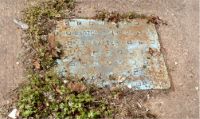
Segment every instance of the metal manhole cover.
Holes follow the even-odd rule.
[[[58,65],[57,68],[59,74],[63,76],[76,76],[80,78],[83,76],[88,83],[95,84],[100,87],[110,87],[115,86],[126,87],[131,88],[136,90],[155,89],[166,89],[170,87],[170,82],[167,70],[162,53],[160,51],[160,46],[157,33],[154,24],[147,24],[146,20],[137,19],[130,22],[119,22],[118,25],[114,23],[95,20],[87,19],[73,19],[71,20],[64,20],[59,22],[55,31],[55,36],[56,40],[60,42],[63,46],[64,50],[64,56],[59,60],[57,60]]]

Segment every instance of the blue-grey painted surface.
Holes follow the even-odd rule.
[[[116,23],[93,20],[85,19],[74,19],[72,20],[64,20],[59,22],[55,31],[55,36],[56,40],[60,42],[63,46],[64,50],[64,55],[61,59],[57,60],[57,65],[56,69],[60,75],[64,77],[71,76],[75,76],[80,78],[84,77],[87,83],[95,84],[100,87],[111,87],[116,86],[121,88],[126,87],[136,90],[157,89],[166,89],[170,87],[170,82],[167,70],[162,53],[160,51],[160,46],[157,33],[154,24],[147,24],[146,20],[137,19],[129,22],[119,22],[118,25]]]

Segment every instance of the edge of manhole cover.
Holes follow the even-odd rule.
[[[55,39],[60,42],[63,46],[64,51],[64,55],[61,59],[57,60],[57,65],[56,69],[60,75],[65,77],[69,76],[75,76],[80,78],[84,77],[87,83],[94,84],[100,87],[111,87],[116,86],[121,88],[126,87],[136,90],[157,89],[166,89],[170,88],[170,82],[166,66],[164,60],[163,56],[160,50],[160,45],[157,32],[154,24],[147,24],[147,20],[137,19],[133,20],[130,22],[119,22],[117,26],[115,23],[96,20],[88,19],[73,19],[71,20],[67,20],[59,21],[56,28],[55,33]]]

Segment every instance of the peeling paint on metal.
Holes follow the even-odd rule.
[[[71,76],[75,76],[80,78],[84,77],[87,83],[95,84],[100,87],[114,87],[112,86],[127,87],[136,90],[159,89],[168,89],[170,86],[170,81],[168,75],[167,69],[165,64],[163,56],[160,50],[160,46],[157,32],[153,24],[147,24],[147,20],[136,19],[129,22],[119,22],[117,26],[116,23],[87,19],[74,19],[68,20],[59,21],[56,29],[55,34],[56,40],[60,42],[63,46],[64,50],[64,55],[61,59],[57,60],[57,64],[58,64],[56,68],[59,74],[64,77]]]

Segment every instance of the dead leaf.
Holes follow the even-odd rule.
[[[48,36],[49,50],[53,57],[58,57],[58,55],[56,49],[55,35],[54,33],[50,33]]]
[[[81,92],[82,92],[86,90],[86,86],[82,83],[78,82],[73,82],[75,83],[70,82],[68,85],[68,89],[69,87],[72,91]]]
[[[157,16],[150,16],[148,19],[147,23],[152,23],[156,25],[161,25],[162,24],[163,25],[167,25],[167,22],[161,19]]]
[[[154,50],[151,48],[149,48],[149,53],[152,57],[154,53]]]
[[[36,69],[40,69],[40,64],[38,60],[37,60],[33,62],[33,64],[35,68]]]
[[[60,94],[62,94],[61,90],[57,88],[55,89],[57,93],[58,92]]]

